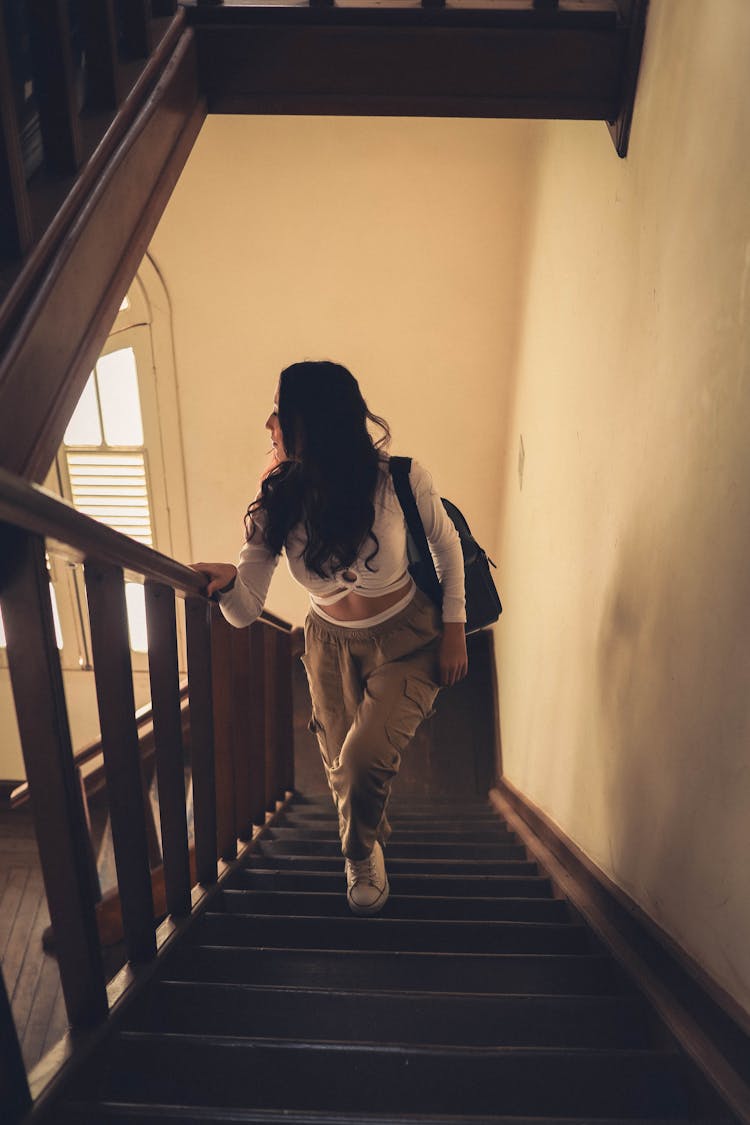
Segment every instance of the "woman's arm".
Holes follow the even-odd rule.
[[[258,618],[263,610],[271,579],[278,562],[279,556],[274,556],[266,545],[260,528],[256,528],[255,535],[243,545],[236,568],[232,563],[194,563],[192,568],[209,578],[205,593],[209,596],[217,593],[219,606],[223,615],[230,624],[239,628],[250,624]]]

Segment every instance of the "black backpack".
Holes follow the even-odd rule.
[[[472,633],[495,622],[502,612],[502,606],[490,570],[490,565],[496,566],[475,540],[462,513],[451,501],[440,498],[459,535],[464,559],[465,588],[467,620],[465,624],[465,633]],[[407,550],[409,561],[409,570],[417,586],[432,599],[436,605],[442,606],[442,592],[422,522],[410,484],[409,477],[412,459],[408,457],[390,457],[390,469],[396,494],[403,510],[407,527]]]

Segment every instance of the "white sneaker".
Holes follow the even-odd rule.
[[[381,844],[376,841],[370,856],[361,861],[345,860],[345,867],[347,882],[347,896],[350,908],[355,914],[366,915],[378,913],[389,896],[389,887]]]

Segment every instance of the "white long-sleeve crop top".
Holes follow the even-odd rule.
[[[364,597],[377,597],[398,589],[408,573],[405,518],[394,489],[387,460],[384,456],[374,498],[375,515],[372,529],[380,546],[368,569],[364,562],[375,546],[369,536],[362,545],[362,552],[349,568],[336,571],[329,580],[306,569],[302,555],[306,542],[304,528],[298,524],[289,534],[285,547],[288,568],[295,580],[308,590],[313,605],[325,606],[346,597],[351,590]],[[465,612],[463,555],[457,531],[445,510],[428,471],[412,460],[410,481],[443,592],[442,618],[446,622],[465,622]],[[278,557],[266,546],[259,522],[254,536],[245,542],[240,552],[234,587],[218,596],[221,611],[230,624],[241,627],[252,623],[261,614]]]

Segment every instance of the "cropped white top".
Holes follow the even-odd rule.
[[[304,528],[298,524],[289,534],[285,548],[288,568],[295,580],[308,590],[312,604],[323,607],[345,598],[352,590],[364,597],[377,597],[399,589],[408,575],[405,518],[394,489],[387,458],[383,458],[374,499],[375,514],[373,528],[380,548],[366,567],[365,560],[372,552],[375,543],[369,537],[363,542],[360,555],[349,568],[336,571],[331,578],[323,579],[306,568],[302,556],[306,541]],[[443,592],[443,621],[448,622],[465,622],[464,576],[463,555],[458,534],[445,509],[426,469],[412,460],[410,481]],[[224,618],[237,627],[248,625],[261,614],[278,559],[265,544],[260,523],[256,516],[256,533],[241,549],[237,569],[237,579],[232,589],[218,596]]]

